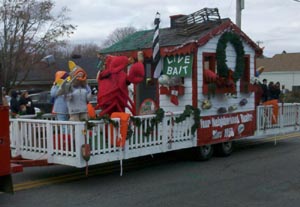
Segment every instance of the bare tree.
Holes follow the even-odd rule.
[[[0,70],[0,85],[5,87],[8,90],[22,83],[22,81],[26,79],[31,66],[40,61],[45,54],[45,51],[50,48],[59,43],[58,39],[72,34],[77,27],[66,23],[69,19],[66,15],[68,11],[67,7],[62,8],[57,15],[52,15],[51,13],[54,7],[54,2],[51,0],[1,0],[0,3]]]
[[[91,44],[78,44],[74,46],[72,53],[73,57],[75,55],[79,56],[88,57],[96,57],[97,52],[101,49],[100,48],[98,45],[90,43]]]
[[[122,40],[129,35],[134,33],[137,30],[133,27],[124,27],[122,28],[118,28],[113,31],[107,38],[104,42],[102,46],[104,47],[108,47]]]

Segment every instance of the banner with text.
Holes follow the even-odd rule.
[[[193,55],[173,55],[175,56],[164,57],[163,74],[165,74],[169,76],[178,76],[182,77],[191,76],[192,72],[193,59]]]
[[[255,127],[255,111],[247,111],[249,112],[244,112],[231,114],[227,114],[214,116],[201,117],[200,124],[200,132],[198,136],[198,144],[216,143],[222,141],[230,140],[248,136],[254,135]]]

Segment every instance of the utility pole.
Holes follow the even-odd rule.
[[[244,8],[244,0],[236,0],[236,24],[240,29],[241,27],[241,15],[242,11]]]

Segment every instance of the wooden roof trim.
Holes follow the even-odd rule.
[[[212,38],[215,36],[222,34],[224,31],[228,30],[236,32],[239,35],[253,48],[254,48],[256,55],[261,55],[263,51],[262,50],[259,46],[255,43],[238,27],[233,23],[229,20],[227,20],[219,26],[213,29],[207,34],[203,37],[201,37],[198,41],[198,46],[201,46],[205,44]]]
[[[165,47],[160,49],[162,57],[163,56],[181,55],[189,54],[193,53],[197,48],[197,41],[191,41],[186,43],[185,43],[179,46],[173,46]]]
[[[257,56],[260,56],[263,52],[261,48],[248,37],[245,33],[241,31],[239,27],[238,27],[233,23],[229,20],[228,20],[223,23],[217,27],[213,29],[208,33],[204,36],[197,40],[190,41],[182,44],[183,45],[166,47],[160,49],[161,53],[162,56],[179,55],[192,53],[197,47],[205,45],[207,42],[215,36],[222,34],[225,30],[230,30],[235,32],[243,38],[246,43],[250,45],[254,49]]]

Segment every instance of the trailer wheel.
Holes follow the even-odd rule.
[[[205,146],[196,147],[195,150],[195,154],[196,160],[203,161],[209,160],[212,157],[214,149],[212,146],[213,145],[203,145]]]
[[[229,142],[225,142],[217,144],[213,147],[215,148],[216,155],[224,157],[231,155],[231,154],[233,151],[233,144],[230,140]]]

